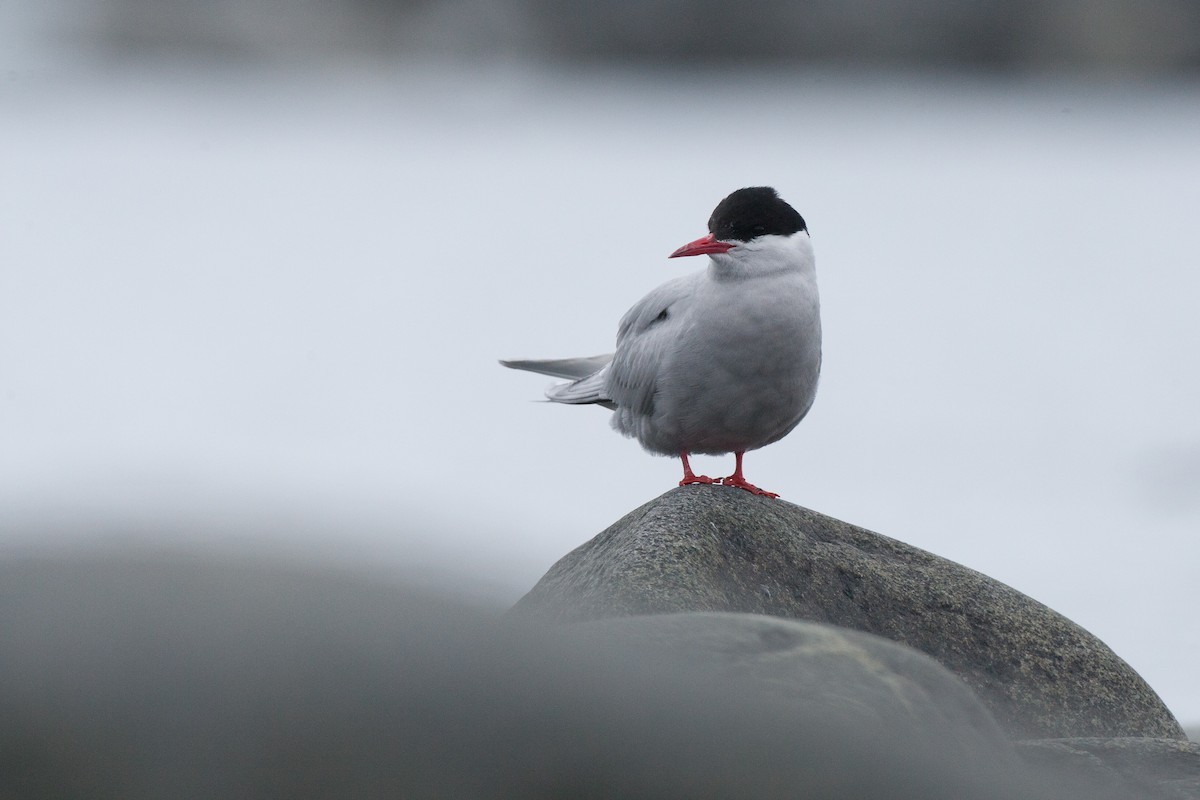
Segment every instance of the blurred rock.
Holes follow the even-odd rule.
[[[945,0],[920,0],[902,4],[880,0],[762,0],[732,4],[715,0],[598,3],[539,0],[358,0],[280,3],[269,0],[207,0],[203,2],[119,0],[98,4],[59,0],[54,18],[115,54],[181,54],[188,57],[318,60],[430,55],[471,60],[487,54],[556,59],[563,62],[751,65],[787,64],[938,69],[1097,69],[1145,73],[1193,70],[1200,66],[1200,5],[1179,0],[1035,0],[956,3]]]
[[[244,64],[259,61],[300,64],[336,60],[388,61],[416,56],[471,61],[480,57],[529,54],[533,27],[520,0],[342,0],[335,2],[302,1],[283,4],[269,0],[206,0],[202,2],[157,2],[153,0],[114,0],[99,6],[64,0],[79,7],[69,24],[76,39],[110,56],[180,57],[220,63]]]
[[[964,567],[902,543],[797,506],[722,487],[689,486],[674,490],[639,508],[560,560],[512,610],[512,615],[563,623],[631,615],[702,611],[747,612],[827,623],[883,636],[924,652],[965,680],[1013,738],[1112,737],[1141,736],[1183,739],[1183,730],[1152,689],[1102,642],[1060,615],[1007,586]]]
[[[602,620],[561,627],[564,634],[615,652],[637,653],[643,658],[661,655],[698,673],[712,676],[717,683],[734,682],[753,694],[763,697],[772,707],[795,718],[830,720],[864,738],[897,741],[914,736],[925,737],[952,760],[980,761],[981,757],[996,768],[1015,768],[1017,764],[1011,744],[995,720],[963,682],[932,659],[912,649],[873,635],[831,626],[758,615],[721,613],[685,613]]]
[[[622,0],[601,4],[583,2],[553,3],[548,0],[530,0],[543,45],[559,57],[592,60],[635,60],[654,63],[815,63],[870,66],[902,64],[1001,66],[1011,64],[1026,16],[1011,4],[993,0],[964,4],[925,0],[901,4],[879,0],[808,0],[804,2],[780,2],[776,0],[734,4],[713,0],[690,2],[683,14],[675,3]]]
[[[1193,800],[1200,797],[1200,745],[1175,739],[1135,738],[1073,738],[1017,742],[1018,750],[1027,762],[1048,769],[1101,783],[1130,797],[1167,800]]]
[[[1090,66],[1111,72],[1120,71],[1151,73],[1183,68],[1193,70],[1200,66],[1200,4],[1175,0],[1055,0],[1030,4],[1023,27],[1026,32],[1016,43],[1018,62],[1035,69]]]
[[[833,634],[799,623],[696,615],[670,620],[625,620],[553,631],[501,622],[499,614],[371,578],[301,567],[203,556],[125,555],[10,559],[0,564],[0,797],[101,799],[454,797],[459,798],[805,798],[1036,800],[1116,797],[1085,783],[1066,784],[1026,773],[966,692],[924,659],[857,633]],[[807,665],[817,671],[795,679],[786,663]]]

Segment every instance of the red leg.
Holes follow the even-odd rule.
[[[684,474],[683,478],[679,484],[681,486],[695,484],[713,484],[719,482],[704,475],[699,476],[695,475],[692,471],[689,463],[687,453],[685,452],[680,454],[682,462]]]
[[[735,487],[743,489],[753,494],[773,498],[778,498],[778,494],[773,493],[762,490],[746,481],[743,475],[742,468],[742,463],[744,452],[737,452],[735,455],[736,462],[735,471],[732,475],[724,478],[719,481],[722,485]]]

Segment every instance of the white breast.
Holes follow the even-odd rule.
[[[752,450],[777,441],[793,429],[813,405],[821,363],[819,300],[808,233],[802,232],[789,237],[769,236],[714,257],[707,272],[660,287],[627,314],[611,372],[618,378],[607,387],[617,406],[613,421],[614,428],[638,439],[648,451],[674,456],[682,452],[714,454]],[[668,301],[666,318],[639,330],[625,325],[636,311],[645,322],[660,314],[656,307]],[[636,386],[618,385],[621,379]]]

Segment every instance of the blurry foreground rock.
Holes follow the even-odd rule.
[[[1018,750],[1028,764],[1043,766],[1064,775],[1072,775],[1101,783],[1111,788],[1123,787],[1127,797],[1169,800],[1193,800],[1200,797],[1200,746],[1193,742],[1171,739],[1126,737],[1122,738],[1086,738],[1035,740],[1018,743]]]
[[[1098,639],[1055,612],[997,581],[922,550],[793,505],[719,487],[692,486],[672,491],[638,509],[560,560],[512,610],[513,617],[563,623],[636,615],[699,612],[740,612],[824,623],[826,632],[849,628],[885,637],[926,653],[968,685],[1011,739],[1027,762],[1060,769],[1063,775],[1090,776],[1114,789],[1142,797],[1200,797],[1200,748],[1189,743],[1173,715],[1140,676]],[[964,706],[958,695],[933,689],[926,698],[962,723]],[[752,660],[753,646],[711,642],[713,651]],[[813,675],[807,666],[792,673],[791,685],[806,685]],[[844,697],[831,688],[842,703],[853,704],[853,688]],[[913,677],[901,667],[895,674]]]
[[[203,557],[153,558],[123,555],[0,561],[0,798],[40,798],[424,798],[921,798],[1106,798],[1085,779],[1055,784],[1025,769],[988,715],[961,684],[926,657],[875,637],[800,623],[741,615],[687,615],[547,628],[503,622],[500,615],[373,579]]]

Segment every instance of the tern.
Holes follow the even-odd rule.
[[[812,244],[804,219],[770,187],[746,187],[733,192],[718,204],[708,222],[708,234],[675,250],[668,258],[708,255],[707,269],[661,284],[629,309],[619,323],[615,353],[581,358],[500,361],[505,366],[569,380],[548,389],[545,397],[556,403],[602,406],[613,410],[612,428],[637,440],[648,452],[681,458],[684,476],[679,485],[722,484],[772,498],[779,496],[750,484],[743,475],[743,454],[778,441],[794,429],[809,411],[815,398],[822,359],[819,301]],[[727,477],[715,479],[693,473],[687,457],[694,454],[720,455],[734,453],[736,470]]]

